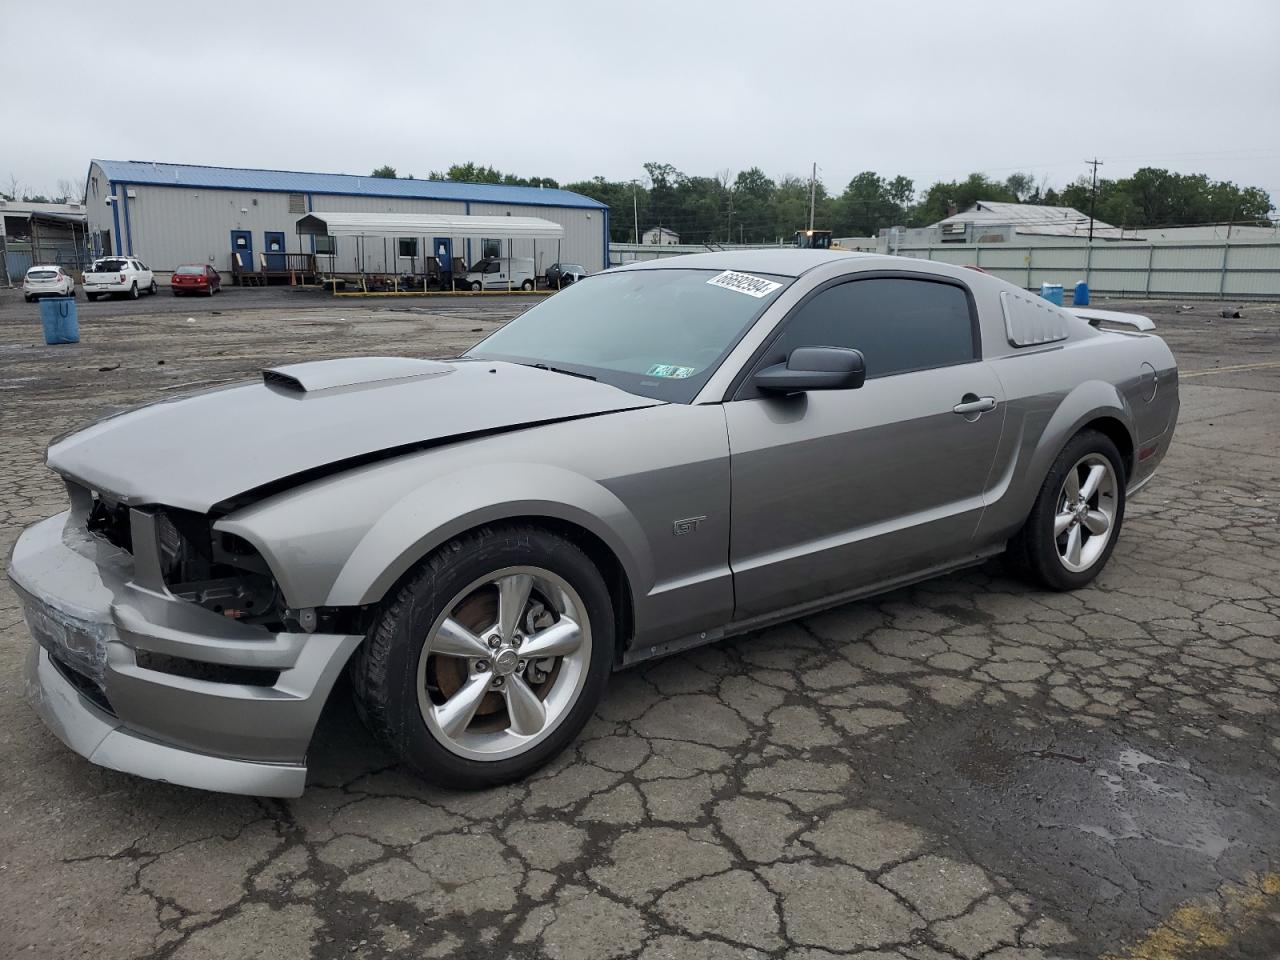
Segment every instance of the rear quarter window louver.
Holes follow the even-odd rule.
[[[1002,291],[1000,297],[1008,342],[1015,347],[1036,346],[1065,340],[1069,337],[1068,317],[1052,304],[1037,297]]]

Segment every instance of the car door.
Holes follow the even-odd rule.
[[[141,261],[137,261],[136,266],[140,272],[139,281],[139,286],[144,289],[150,286],[154,278],[154,274],[146,264]]]
[[[800,345],[856,348],[864,354],[868,377],[861,388],[782,396],[763,395],[746,380],[726,409],[732,472],[732,556],[737,620],[888,582],[952,562],[969,553],[1003,426],[1003,392],[995,374],[982,359],[976,305],[960,281],[913,274],[844,279],[822,287],[795,307],[751,371],[781,362]]]

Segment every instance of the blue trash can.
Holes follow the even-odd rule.
[[[40,307],[45,343],[51,345],[73,343],[79,343],[77,304],[74,298],[45,298],[40,300]]]
[[[1040,294],[1043,298],[1058,306],[1063,306],[1064,300],[1064,289],[1062,284],[1042,283]]]
[[[1084,281],[1078,281],[1074,287],[1073,304],[1077,306],[1085,305],[1089,305],[1089,291],[1088,284]]]

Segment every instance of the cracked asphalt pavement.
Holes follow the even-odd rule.
[[[125,958],[543,957],[564,960],[799,957],[907,960],[1111,957],[1115,958],[1280,957],[1280,339],[1280,306],[1246,306],[1242,319],[1222,320],[1215,305],[1129,304],[1154,317],[1182,366],[1182,413],[1176,440],[1155,481],[1132,502],[1112,562],[1093,587],[1071,594],[1042,593],[1008,577],[999,562],[615,675],[598,714],[571,750],[528,782],[479,793],[446,793],[418,783],[368,738],[339,688],[316,735],[306,796],[285,802],[215,795],[135,779],[88,765],[46,731],[23,700],[19,669],[29,642],[13,593],[0,593],[0,957]],[[64,508],[64,492],[41,462],[49,438],[108,410],[293,361],[348,354],[455,354],[528,304],[526,300],[334,301],[291,294],[123,310],[82,307],[82,343],[44,347],[35,309],[0,291],[0,556],[26,524]]]

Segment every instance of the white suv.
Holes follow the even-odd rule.
[[[83,282],[87,298],[93,301],[104,295],[124,294],[133,299],[137,299],[142,291],[153,295],[159,292],[153,273],[142,261],[132,257],[105,257],[96,260],[84,274]]]
[[[37,265],[29,268],[24,277],[23,292],[26,301],[30,302],[42,296],[75,297],[75,280],[58,265]]]

